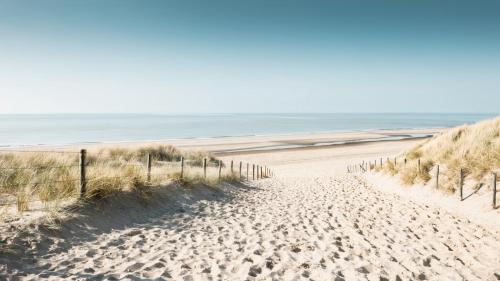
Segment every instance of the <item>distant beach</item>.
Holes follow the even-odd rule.
[[[142,142],[168,140],[204,139],[260,136],[277,136],[365,131],[445,128],[478,121],[495,116],[494,114],[427,114],[422,113],[412,114],[388,113],[384,114],[360,113],[296,114],[289,113],[285,114],[199,114],[165,115],[143,114],[28,114],[0,115],[0,148],[19,147],[25,146],[64,145],[72,144],[84,145],[98,143]]]

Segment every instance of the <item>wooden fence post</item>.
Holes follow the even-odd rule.
[[[419,157],[418,160],[418,173],[421,173],[421,162]]]
[[[380,159],[380,168],[384,167],[383,166],[383,162],[381,157]]]
[[[219,160],[219,181],[221,178],[221,174],[222,166],[222,162],[223,161]]]
[[[493,195],[492,206],[495,210],[496,206],[496,181],[497,181],[496,177],[496,173],[492,173],[493,183],[492,182]]]
[[[460,171],[459,185],[460,193],[460,199],[462,202],[463,198],[463,191],[464,177],[463,168],[461,168]]]
[[[406,167],[407,161],[406,157],[405,159],[404,157],[404,167]]]
[[[235,173],[234,172],[233,165],[233,160],[231,160],[231,165],[230,163],[231,169],[231,174]]]
[[[261,180],[263,177],[263,168],[264,167],[260,166],[260,172]]]
[[[242,163],[240,160],[239,167],[239,175],[241,181],[242,175]]]
[[[246,170],[246,180],[249,180],[249,164],[247,161]]]
[[[181,157],[181,176],[180,174],[181,179],[183,179],[184,169],[184,157]]]
[[[437,165],[436,176],[436,187],[434,188],[438,189],[439,187],[439,165]]]
[[[207,163],[207,159],[205,157],[204,159],[203,165],[204,173],[204,178],[206,178]]]
[[[150,182],[151,180],[151,154],[148,153],[147,158],[147,181]]]
[[[252,164],[252,179],[255,180],[255,164]]]
[[[394,165],[397,166],[397,160],[395,156],[394,159]]]
[[[85,161],[86,157],[86,150],[81,148],[79,161],[80,171],[80,197],[82,197],[85,195],[86,191],[86,165]]]

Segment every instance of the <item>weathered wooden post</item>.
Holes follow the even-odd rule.
[[[418,160],[418,173],[421,173],[421,162],[419,157]]]
[[[231,169],[231,174],[235,173],[234,172],[233,165],[233,160],[231,160],[231,165],[230,163]]]
[[[240,160],[239,167],[239,175],[241,181],[242,175],[242,163]]]
[[[406,157],[405,159],[404,157],[404,167],[406,167],[407,161]]]
[[[181,157],[181,176],[180,174],[181,179],[183,179],[184,169],[184,157]]]
[[[80,174],[80,197],[82,197],[85,195],[86,191],[86,165],[85,161],[86,157],[86,150],[81,148],[79,160]]]
[[[263,168],[264,167],[260,166],[260,173],[262,179],[263,177]]]
[[[151,154],[148,153],[147,158],[147,181],[150,182],[151,180]]]
[[[249,164],[247,161],[246,170],[246,180],[249,180]]]
[[[463,199],[463,189],[464,179],[464,175],[463,168],[460,168],[460,176],[459,181],[460,197],[461,202]]]
[[[222,162],[223,161],[219,160],[219,174],[218,172],[219,176],[219,181],[221,178],[221,174],[222,166]]]
[[[259,165],[257,165],[256,168],[256,175],[258,181],[259,179]]]
[[[493,194],[492,206],[495,210],[496,206],[496,183],[497,181],[496,177],[496,173],[492,173],[492,180],[493,180],[492,184]]]
[[[436,189],[440,188],[439,187],[439,165],[437,165],[436,176]]]
[[[205,157],[204,159],[203,165],[204,173],[204,178],[206,178],[207,163],[207,159]]]
[[[380,159],[380,168],[384,167],[383,166],[383,162],[381,157]]]
[[[395,156],[394,159],[394,165],[397,166],[397,160]]]
[[[252,164],[252,180],[255,180],[255,164]]]

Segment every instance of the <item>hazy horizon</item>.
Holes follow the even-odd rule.
[[[40,145],[44,144],[61,145],[68,144],[143,141],[173,139],[213,138],[247,136],[292,134],[303,133],[368,131],[379,130],[446,128],[496,117],[492,114],[483,114],[401,113],[254,113],[247,114],[229,113],[205,114],[107,114],[100,113],[96,114],[34,114],[22,115],[16,114],[0,115],[0,147],[12,147],[27,145]]]

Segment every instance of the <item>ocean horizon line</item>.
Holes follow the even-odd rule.
[[[350,114],[305,114],[301,113],[293,114],[276,114],[207,114],[183,115],[127,114],[69,114],[0,115],[0,147],[6,147],[64,145],[70,145],[92,143],[144,142],[151,141],[214,138],[243,137],[248,136],[272,136],[302,134],[329,133],[340,133],[360,131],[430,129],[437,129],[472,123],[497,116],[493,114],[413,114],[409,113],[401,114],[392,113],[388,114],[376,113]]]

